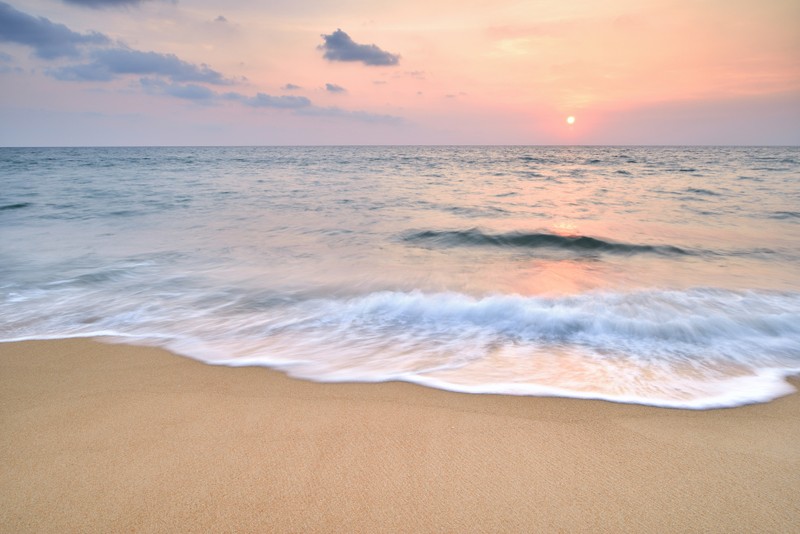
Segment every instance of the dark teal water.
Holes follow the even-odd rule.
[[[791,391],[782,379],[800,368],[800,148],[646,147],[253,147],[249,148],[0,148],[0,338],[8,340],[105,335],[132,342],[154,344],[212,363],[272,366],[311,380],[408,381],[459,391],[585,397],[696,409],[763,401]]]

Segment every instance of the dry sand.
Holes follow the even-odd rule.
[[[369,384],[318,384],[294,380],[263,368],[226,368],[206,365],[156,349],[104,344],[87,339],[0,344],[0,528],[4,532],[744,532],[791,532],[800,524],[800,394],[766,404],[701,412],[563,399],[457,394],[401,383]]]

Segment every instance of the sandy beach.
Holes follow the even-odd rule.
[[[361,384],[320,384],[295,380],[263,368],[212,367],[153,348],[107,344],[89,339],[0,343],[0,452],[0,528],[4,532],[751,532],[789,532],[800,522],[800,396],[793,394],[770,403],[723,410],[689,411],[566,399],[456,394],[403,383]]]

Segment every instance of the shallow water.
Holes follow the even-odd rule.
[[[559,395],[691,408],[726,406],[763,401],[791,391],[783,377],[800,371],[800,154],[799,148],[515,147],[296,147],[288,148],[124,148],[0,149],[0,339],[109,335],[164,347],[211,363],[273,366],[296,376],[323,381],[376,381],[400,379],[458,391]]]

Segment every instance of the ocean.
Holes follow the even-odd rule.
[[[426,147],[0,148],[0,341],[103,336],[106,340],[158,346],[215,365],[271,367],[303,379],[328,382],[400,380],[460,392],[561,396],[694,409],[725,407],[766,401],[794,391],[784,379],[800,370],[800,147]]]

